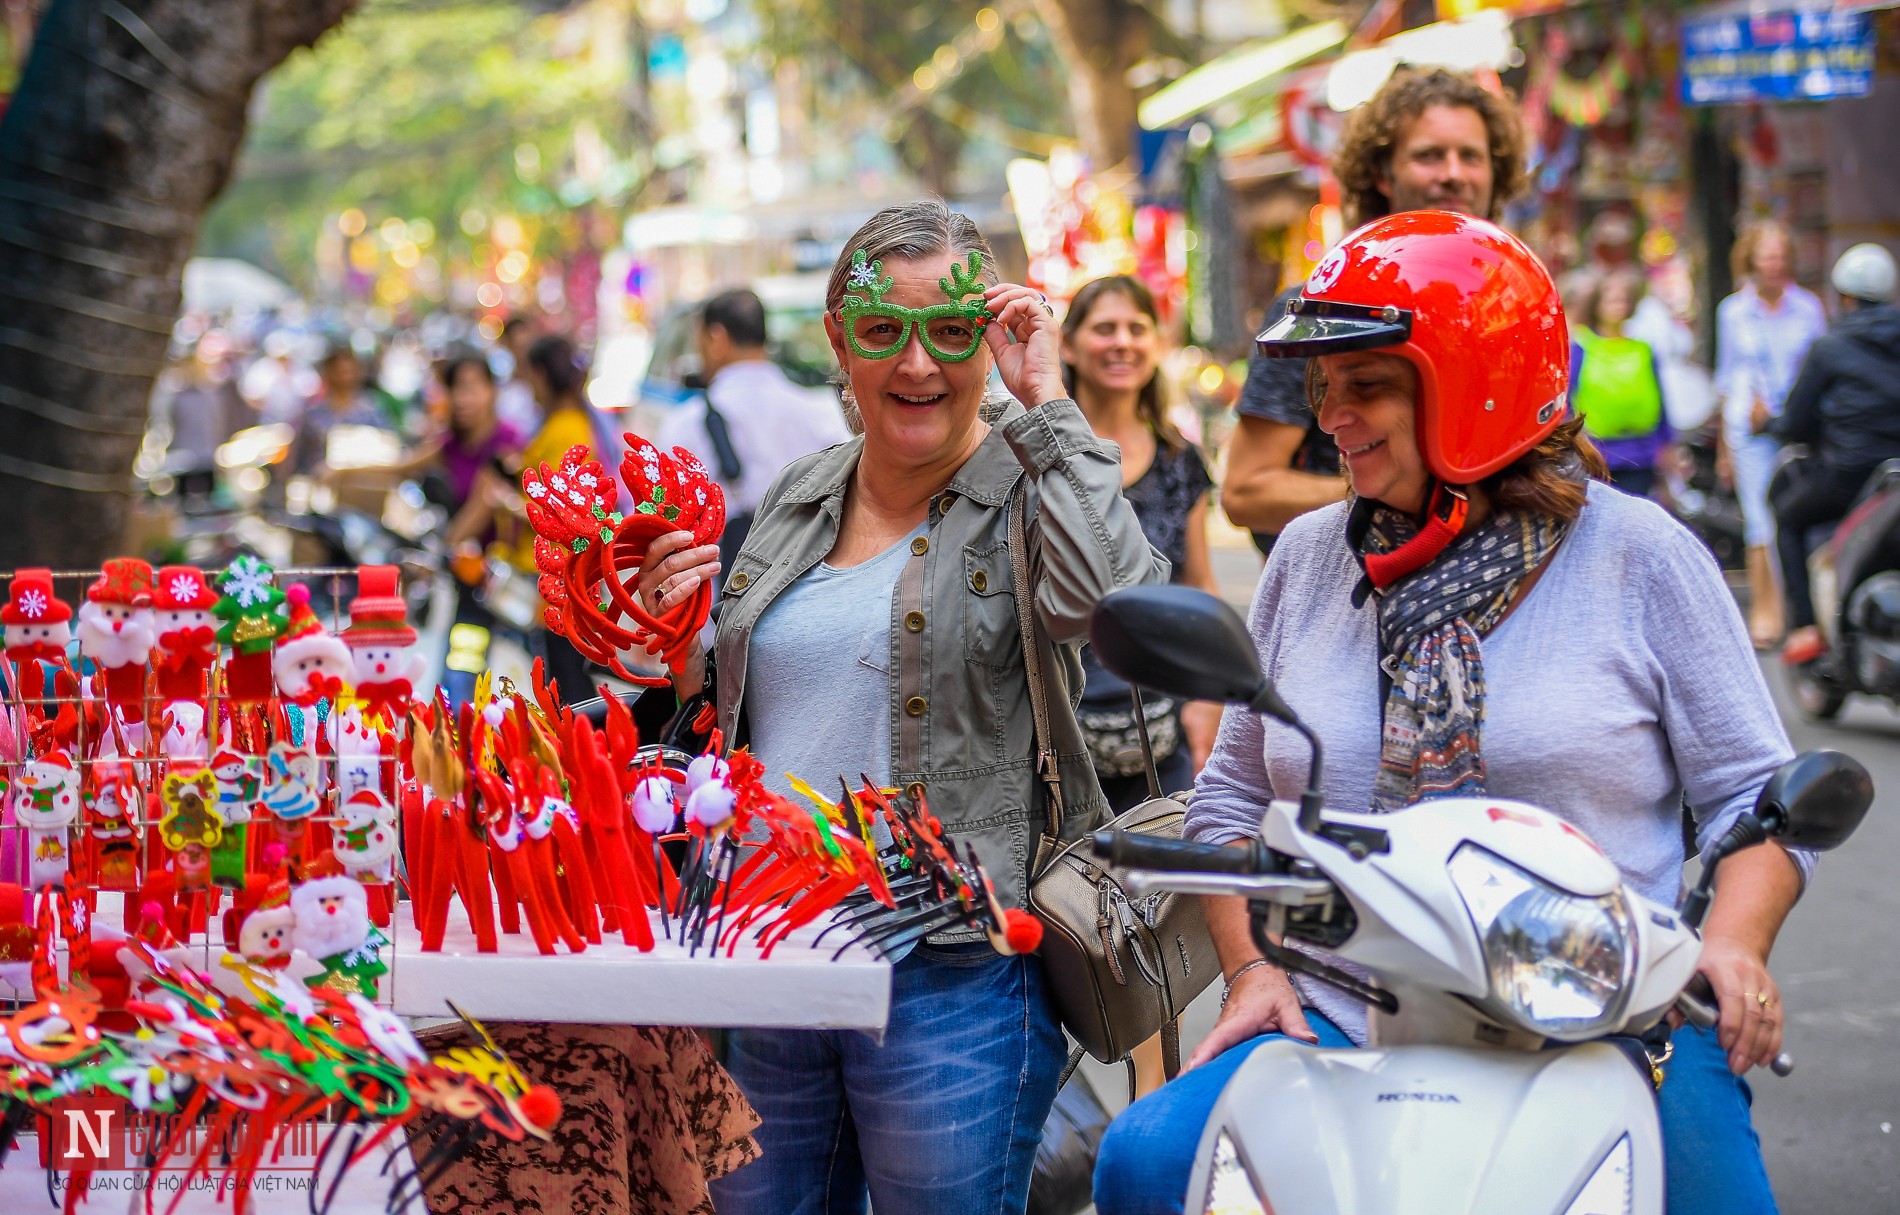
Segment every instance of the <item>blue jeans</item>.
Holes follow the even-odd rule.
[[[863,1215],[868,1193],[878,1215],[1019,1215],[1025,1208],[1035,1153],[1066,1055],[1065,1041],[1048,998],[1041,963],[1032,957],[1000,957],[985,943],[934,948],[922,945],[894,966],[891,1015],[883,1047],[856,1031],[747,1030],[731,1034],[727,1068],[760,1115],[761,1159],[711,1184],[719,1215]]]
[[[1675,1049],[1659,1094],[1669,1215],[1773,1215],[1776,1208],[1749,1113],[1752,1098],[1748,1083],[1730,1073],[1714,1034],[1685,1026],[1674,1034]],[[1282,1036],[1270,1033],[1242,1043],[1129,1107],[1111,1126],[1101,1145],[1093,1178],[1097,1215],[1181,1215],[1202,1129],[1226,1084],[1253,1050]],[[1310,1009],[1305,1014],[1322,1047],[1335,1048],[1353,1045],[1335,1025]]]

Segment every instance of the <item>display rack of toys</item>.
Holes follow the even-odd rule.
[[[219,1131],[247,1124],[245,1151],[198,1151],[188,1171],[240,1179],[284,1129],[319,1118],[334,1125],[324,1161],[346,1167],[421,1118],[442,1123],[433,1154],[393,1184],[392,1204],[478,1134],[547,1135],[559,1106],[492,1050],[430,1058],[409,1034],[403,1015],[668,1024],[881,1028],[890,1000],[887,956],[934,931],[979,928],[1004,953],[1035,948],[1040,927],[1024,913],[999,907],[974,856],[945,837],[918,786],[901,792],[845,783],[834,801],[799,782],[797,802],[767,790],[759,762],[716,736],[699,757],[642,741],[624,702],[604,692],[599,723],[567,703],[537,668],[527,693],[482,676],[468,705],[415,688],[414,643],[394,567],[278,570],[247,554],[220,572],[116,558],[94,572],[15,571],[8,582],[0,682],[0,1163],[22,1127],[69,1101],[95,1098]],[[525,475],[549,623],[622,675],[621,653],[641,648],[678,669],[711,604],[709,591],[666,615],[646,613],[631,585],[651,537],[680,527],[716,540],[724,502],[698,462],[629,437],[622,471],[637,507],[621,517],[613,478],[582,449]],[[81,599],[75,631],[62,586]],[[328,592],[327,628],[311,587]]]

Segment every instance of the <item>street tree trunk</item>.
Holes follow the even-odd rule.
[[[1135,152],[1137,98],[1127,80],[1127,71],[1148,55],[1152,44],[1155,20],[1144,5],[1133,0],[1037,0],[1037,5],[1068,70],[1070,106],[1078,137],[1095,173],[1102,174],[1126,167]]]
[[[37,32],[28,63],[0,127],[0,372],[0,569],[37,564],[69,569],[96,566],[120,544],[149,396],[180,305],[182,274],[205,210],[226,184],[242,139],[252,90],[266,71],[340,21],[358,0],[51,0]]]

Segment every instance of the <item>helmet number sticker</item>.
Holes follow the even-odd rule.
[[[1345,246],[1337,246],[1328,252],[1313,270],[1306,283],[1306,293],[1310,295],[1323,293],[1334,286],[1345,269],[1348,258]]]

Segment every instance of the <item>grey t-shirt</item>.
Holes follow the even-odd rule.
[[[881,784],[889,782],[891,747],[890,665],[892,596],[913,540],[926,532],[922,523],[912,533],[868,561],[843,569],[820,562],[771,602],[753,629],[747,677],[747,716],[752,754],[764,765],[768,788],[795,798],[785,774],[795,774],[829,799],[838,796],[840,775],[855,788],[862,774]]]
[[[1657,505],[1592,482],[1586,507],[1533,589],[1481,644],[1487,695],[1481,743],[1490,794],[1544,806],[1587,833],[1643,896],[1671,904],[1683,888],[1680,800],[1687,796],[1704,849],[1752,805],[1774,769],[1794,755],[1733,600],[1707,548]],[[1268,562],[1254,600],[1249,626],[1266,673],[1323,741],[1325,804],[1347,810],[1367,807],[1380,760],[1382,709],[1376,607],[1350,602],[1361,574],[1345,538],[1346,503],[1311,512],[1291,522]],[[1218,844],[1254,833],[1270,797],[1297,797],[1307,778],[1309,748],[1287,727],[1230,707],[1184,823],[1186,837]],[[1300,981],[1304,997],[1357,1042],[1366,1035],[1364,1006],[1323,985]],[[1805,877],[1814,868],[1815,853],[1791,850]]]

